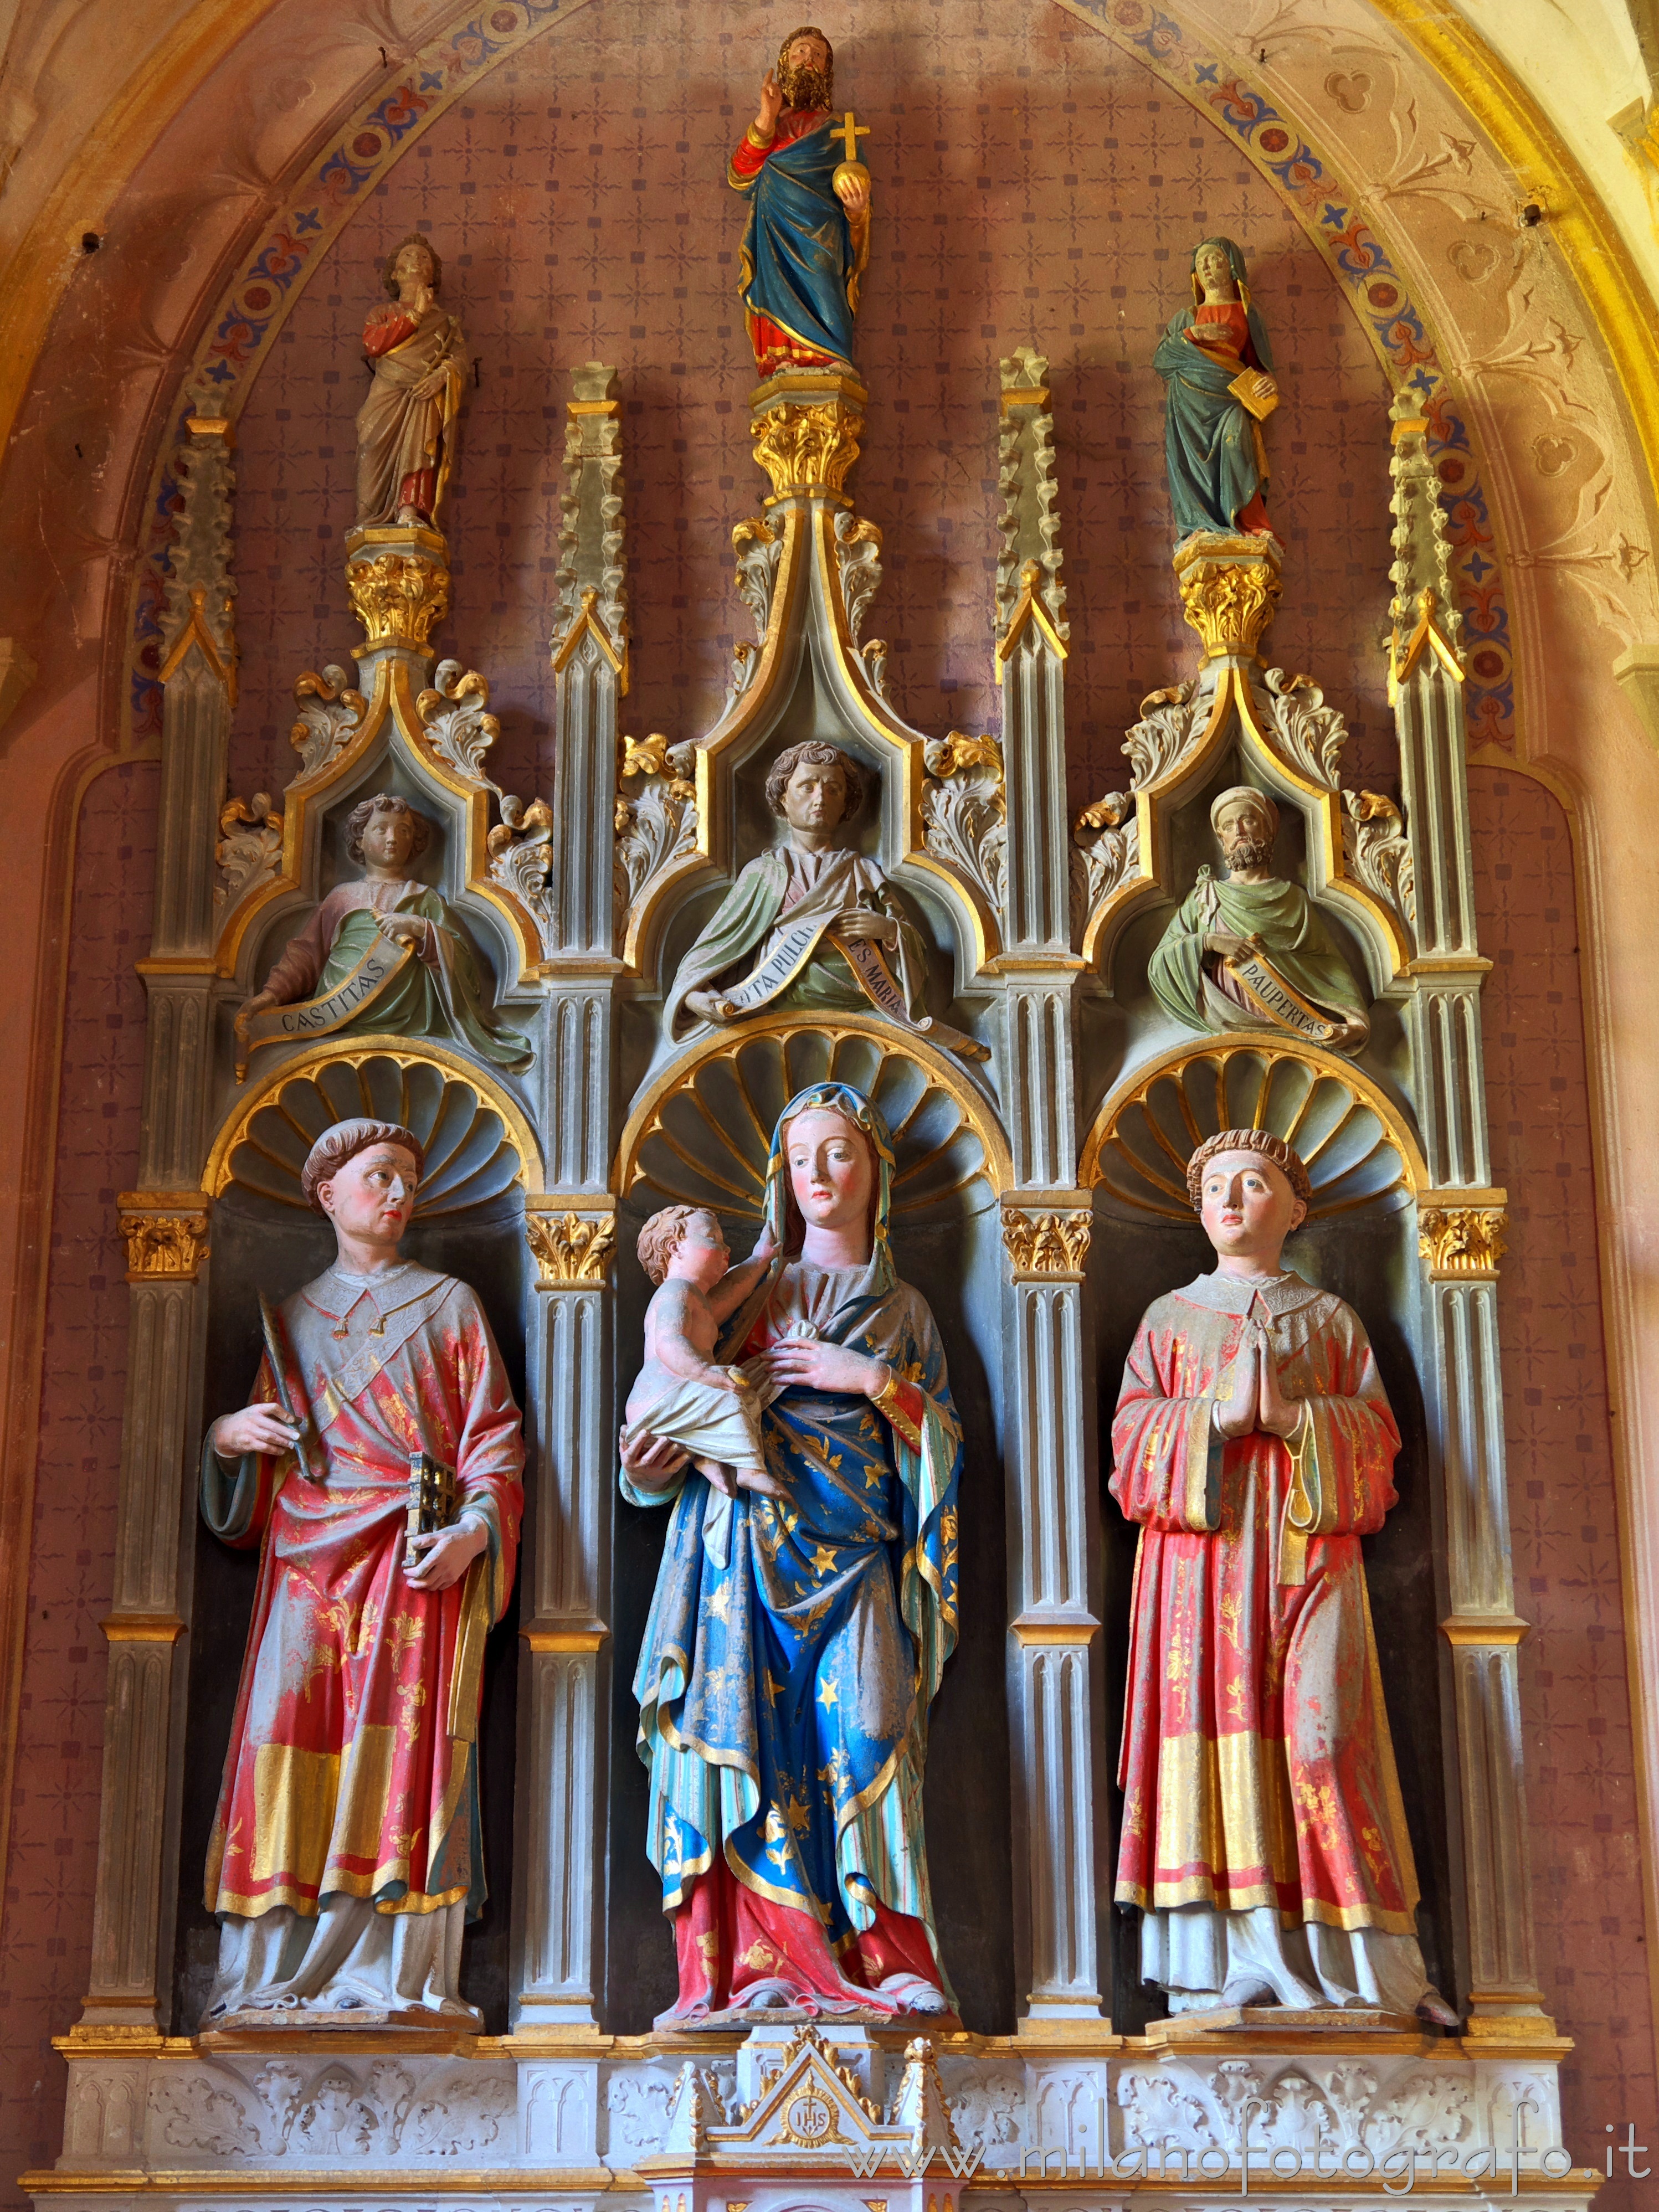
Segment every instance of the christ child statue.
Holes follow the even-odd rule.
[[[768,1470],[760,1437],[757,1386],[742,1367],[720,1364],[712,1358],[720,1330],[756,1285],[776,1249],[769,1226],[764,1229],[749,1261],[734,1267],[718,1219],[711,1210],[677,1204],[658,1212],[645,1224],[637,1240],[638,1258],[655,1288],[645,1320],[645,1360],[627,1402],[624,1440],[644,1435],[668,1440],[685,1451],[714,1488],[730,1498],[738,1487],[771,1496],[784,1495],[783,1487]]]
[[[357,417],[357,526],[432,525],[436,520],[454,458],[454,437],[465,379],[465,343],[459,322],[438,303],[442,264],[427,240],[416,234],[402,242],[385,265],[384,284],[392,303],[371,310],[363,333],[364,356],[374,373],[374,381]]]

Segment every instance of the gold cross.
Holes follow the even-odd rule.
[[[856,161],[859,158],[856,138],[870,134],[870,126],[856,125],[854,110],[845,111],[842,125],[830,132],[832,138],[842,141],[845,149],[844,158],[848,163]]]

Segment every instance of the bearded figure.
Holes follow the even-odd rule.
[[[1304,1042],[1348,1054],[1360,1051],[1370,1036],[1369,1014],[1346,963],[1301,886],[1277,877],[1271,866],[1279,817],[1273,801],[1252,786],[1239,786],[1222,793],[1211,809],[1211,823],[1227,866],[1224,878],[1202,866],[1192,891],[1172,918],[1149,963],[1149,981],[1162,1006],[1188,1027],[1214,1031],[1237,1029],[1285,1030]]]
[[[731,158],[727,180],[750,204],[741,252],[740,292],[758,370],[763,378],[783,369],[834,368],[851,371],[854,319],[869,248],[870,182],[867,170],[849,155],[854,139],[832,130],[833,52],[822,31],[807,25],[790,33],[762,85],[757,113]]]

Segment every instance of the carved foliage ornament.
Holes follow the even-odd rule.
[[[404,553],[388,552],[347,562],[347,583],[354,610],[364,629],[367,650],[397,647],[425,654],[434,629],[449,610],[449,578],[447,569],[431,560]]]
[[[437,664],[433,686],[420,692],[415,705],[433,750],[445,764],[471,782],[489,783],[483,757],[500,735],[499,719],[488,711],[489,694],[489,682],[478,671],[465,672],[459,661],[448,658]]]
[[[538,1289],[596,1285],[604,1283],[615,1240],[615,1218],[609,1214],[583,1214],[571,1209],[562,1215],[532,1212],[525,1217],[526,1238],[538,1268]]]
[[[232,796],[221,808],[219,820],[221,836],[214,854],[223,879],[212,887],[216,910],[235,905],[252,884],[270,879],[276,872],[282,854],[283,827],[282,811],[274,811],[270,794],[258,793],[248,802]]]
[[[1082,1273],[1091,1238],[1092,1216],[1089,1211],[1018,1212],[1006,1209],[1003,1219],[1003,1235],[1014,1278],[1077,1277]]]
[[[1386,795],[1370,792],[1346,790],[1342,793],[1346,816],[1341,827],[1347,869],[1355,880],[1394,909],[1412,935],[1415,932],[1417,905],[1413,856],[1400,810]]]
[[[295,781],[319,776],[344,752],[368,711],[363,693],[353,687],[345,670],[337,665],[328,665],[319,675],[312,672],[302,672],[293,688],[297,715],[290,732],[290,741],[301,757]]]
[[[865,420],[860,410],[842,400],[833,399],[814,404],[786,403],[764,412],[757,422],[753,457],[769,477],[776,496],[806,489],[822,489],[839,495],[858,453]]]
[[[1506,1213],[1501,1206],[1427,1207],[1419,1216],[1419,1254],[1435,1279],[1494,1279],[1506,1248]]]
[[[980,890],[994,915],[1002,913],[1006,866],[1006,829],[1003,758],[1000,744],[988,734],[975,737],[952,731],[945,740],[928,740],[924,748],[924,764],[928,773],[921,799],[925,848],[949,863]]]
[[[1178,550],[1174,560],[1186,620],[1200,635],[1207,659],[1224,655],[1254,659],[1275,609],[1281,588],[1277,562],[1261,538],[1212,537]]]
[[[1347,734],[1341,714],[1325,704],[1323,690],[1307,675],[1286,677],[1281,669],[1270,669],[1266,672],[1267,707],[1271,732],[1286,762],[1310,781],[1333,793],[1338,788],[1341,757]]]
[[[174,1196],[126,1192],[118,1199],[118,1227],[126,1246],[128,1282],[144,1282],[164,1279],[194,1281],[209,1252],[206,1210]]]
[[[636,799],[618,793],[615,813],[615,896],[619,927],[659,872],[694,848],[698,823],[695,768],[696,747],[690,743],[673,744],[655,732],[641,742],[623,737],[620,775],[623,782],[640,781],[641,787]]]

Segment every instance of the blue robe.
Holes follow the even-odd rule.
[[[766,317],[802,345],[851,366],[859,267],[848,220],[830,182],[843,155],[826,116],[819,126],[773,149],[753,177],[729,172],[729,180],[750,203],[741,251],[740,292],[748,318]]]
[[[729,1544],[706,1548],[703,1528],[716,1500],[705,1477],[690,1471],[670,1490],[646,1490],[623,1475],[623,1494],[641,1506],[675,1502],[634,1686],[640,1709],[638,1749],[651,1774],[647,1846],[670,1913],[719,1852],[736,1881],[769,1901],[813,1916],[833,1949],[873,1923],[877,1903],[932,1925],[921,1807],[928,1711],[957,1633],[957,1504],[963,1449],[938,1331],[925,1298],[895,1278],[884,1233],[892,1154],[878,1118],[859,1093],[823,1085],[856,1104],[884,1155],[874,1249],[866,1266],[831,1272],[795,1260],[778,1264],[736,1320],[720,1357],[757,1349],[807,1322],[824,1340],[848,1345],[888,1363],[896,1387],[880,1409],[863,1395],[787,1388],[762,1416],[766,1463],[790,1493],[776,1500],[740,1490],[732,1504]],[[775,1140],[768,1200],[784,1232],[781,1162]]]

